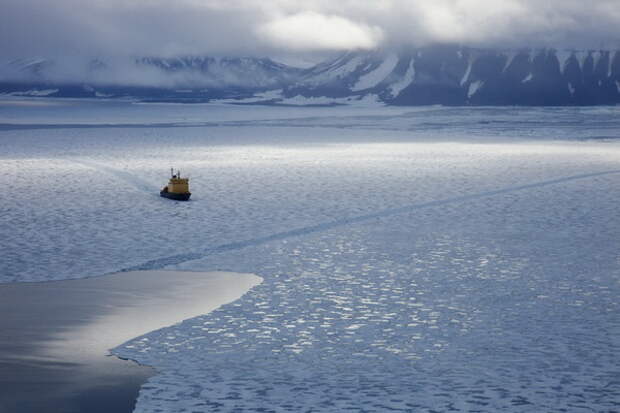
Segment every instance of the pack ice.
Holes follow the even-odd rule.
[[[329,411],[492,412],[620,410],[619,313],[620,157],[618,108],[364,108],[357,112],[350,108],[262,108],[126,104],[122,111],[115,107],[78,108],[71,123],[50,108],[32,108],[30,124],[17,109],[5,109],[0,139],[3,188],[21,188],[2,198],[2,283],[93,276],[125,269],[158,268],[202,271],[223,270],[257,273],[265,281],[238,300],[212,312],[148,334],[116,347],[114,353],[155,367],[160,373],[142,387],[135,412]],[[189,203],[174,203],[156,196],[173,158],[175,166],[191,175],[193,197]]]

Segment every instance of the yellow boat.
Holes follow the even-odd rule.
[[[191,195],[189,191],[189,178],[182,178],[179,169],[175,175],[173,168],[171,168],[171,176],[169,180],[168,185],[163,188],[160,192],[160,196],[170,199],[181,201],[188,201]]]

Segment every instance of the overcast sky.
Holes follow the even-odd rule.
[[[4,58],[40,56],[104,56],[151,55],[160,56],[220,54],[233,55],[304,55],[309,53],[396,46],[406,44],[421,46],[436,42],[453,42],[476,46],[535,47],[620,48],[620,0],[302,0],[2,0],[0,19],[0,49]]]

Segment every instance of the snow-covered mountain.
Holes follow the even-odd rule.
[[[260,89],[277,88],[286,86],[292,81],[296,79],[301,70],[279,63],[267,58],[233,57],[191,57],[166,59],[153,57],[137,59],[137,64],[150,69],[155,68],[172,75],[180,74],[188,77],[179,83],[189,87],[202,83],[211,87],[232,86]]]
[[[573,105],[611,104],[620,102],[620,52],[601,51],[533,50],[509,51],[485,50],[437,46],[429,48],[393,53],[348,53],[332,61],[323,63],[307,71],[302,79],[284,90],[285,97],[299,96],[310,97],[325,96],[335,98],[373,94],[386,103],[396,105],[444,104],[449,105]]]
[[[0,92],[18,95],[27,95],[61,97],[134,97],[150,99],[201,101],[217,98],[246,98],[259,91],[281,88],[285,87],[297,79],[302,70],[279,63],[266,58],[236,57],[202,57],[191,56],[174,58],[144,57],[129,59],[97,59],[85,61],[71,61],[41,58],[12,60],[0,68]]]
[[[23,59],[10,62],[0,74],[9,73],[5,81],[0,81],[0,93],[60,96],[103,96],[110,97],[131,96],[146,99],[201,101],[216,99],[231,99],[239,103],[288,104],[302,104],[309,103],[330,104],[363,100],[395,105],[587,105],[620,103],[620,51],[591,50],[587,51],[543,49],[537,50],[502,50],[480,49],[452,46],[435,46],[395,51],[350,52],[307,69],[298,69],[264,58],[231,58],[197,57],[168,58],[146,57],[127,62],[90,60],[73,82],[70,74],[79,71],[66,69],[66,65],[45,59]]]

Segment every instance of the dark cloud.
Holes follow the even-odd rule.
[[[597,0],[585,3],[581,0],[385,0],[378,1],[333,0],[166,0],[4,0],[0,24],[0,49],[5,59],[34,56],[164,56],[218,54],[253,55],[300,54],[312,52],[411,44],[419,46],[435,42],[455,42],[476,46],[537,47],[620,48],[620,0]]]

